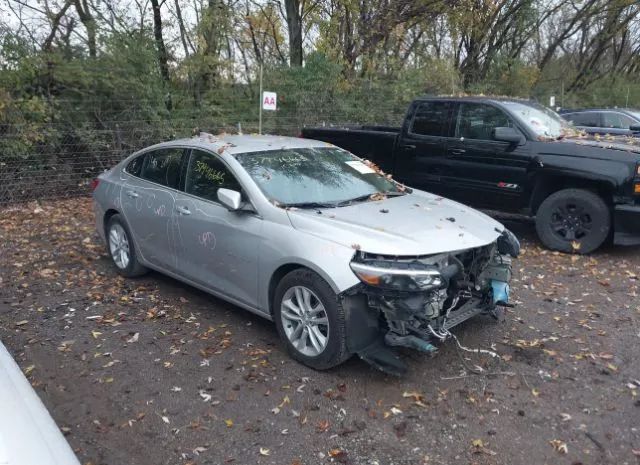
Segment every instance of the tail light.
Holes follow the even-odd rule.
[[[90,184],[91,191],[94,192],[97,188],[99,184],[100,180],[97,178],[96,178],[92,180]]]

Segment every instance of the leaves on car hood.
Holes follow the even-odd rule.
[[[300,209],[288,211],[293,226],[297,229],[351,247],[356,243],[364,252],[399,255],[419,255],[466,249],[485,245],[495,240],[503,229],[501,224],[482,213],[458,203],[430,194],[415,190],[410,194],[377,201],[367,201],[344,207],[327,209]]]

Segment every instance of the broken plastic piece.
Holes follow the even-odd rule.
[[[506,282],[496,280],[492,280],[491,284],[493,292],[493,304],[502,303],[507,303],[509,299],[509,284]]]
[[[385,345],[381,337],[365,348],[357,352],[360,358],[382,372],[399,377],[404,375],[407,371],[407,366],[389,347]]]

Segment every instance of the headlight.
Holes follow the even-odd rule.
[[[434,290],[440,288],[444,282],[443,277],[437,269],[421,269],[423,270],[389,268],[356,262],[352,262],[350,265],[353,271],[363,283],[383,289],[402,291],[419,291]]]
[[[514,234],[509,230],[505,228],[502,233],[499,237],[497,241],[498,249],[499,253],[503,255],[509,255],[515,258],[518,257],[520,250],[520,244],[518,240]]]

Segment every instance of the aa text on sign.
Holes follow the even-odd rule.
[[[263,93],[262,104],[262,108],[265,110],[271,110],[275,111],[277,106],[277,94],[274,92],[270,92],[264,91]]]

